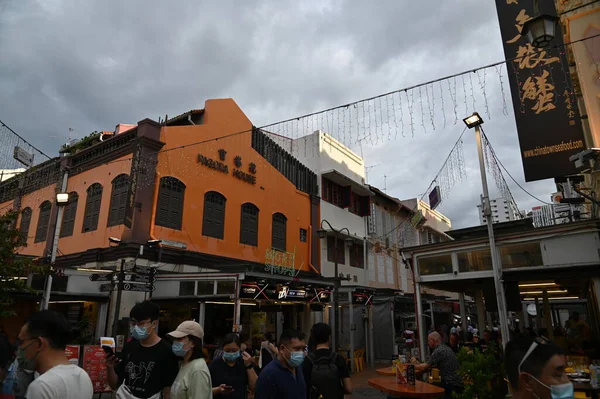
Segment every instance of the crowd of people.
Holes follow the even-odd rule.
[[[292,329],[283,331],[275,343],[268,334],[260,345],[260,356],[253,356],[250,343],[241,341],[236,333],[227,334],[219,343],[219,348],[211,356],[203,342],[205,330],[195,321],[185,321],[163,338],[158,336],[159,306],[150,300],[135,304],[130,313],[130,339],[118,354],[107,350],[106,359],[108,383],[119,399],[151,398],[182,399],[206,399],[220,396],[233,399],[245,399],[251,391],[256,399],[341,399],[353,391],[349,368],[344,358],[330,348],[331,330],[328,324],[318,323],[313,326],[308,342],[302,332]],[[17,399],[84,399],[93,397],[93,387],[89,376],[84,370],[67,359],[65,351],[71,335],[71,326],[62,314],[49,310],[44,310],[31,315],[19,332],[15,347],[0,335],[0,343],[4,351],[0,370],[5,390],[9,381],[11,392]],[[542,337],[524,336],[509,342],[502,354],[514,398],[573,397],[573,387],[566,375],[565,351],[561,346]],[[462,345],[485,351],[493,341],[500,340],[495,331],[484,331],[481,340],[476,332],[464,343],[460,338],[460,331],[451,330],[445,339],[438,331],[431,331],[428,336],[428,344],[432,351],[427,363],[420,363],[413,359],[416,370],[424,372],[434,367],[439,368],[442,385],[448,398],[464,389],[456,353]],[[16,347],[15,360],[7,358],[12,349]]]
[[[242,342],[237,334],[231,333],[222,338],[212,356],[203,342],[204,330],[196,321],[185,321],[163,338],[158,336],[159,306],[150,300],[136,304],[130,311],[130,338],[120,352],[106,351],[107,383],[119,399],[206,399],[220,396],[231,399],[245,399],[251,391],[256,399],[330,399],[341,399],[352,392],[350,372],[344,359],[328,347],[332,333],[328,324],[316,323],[311,330],[310,349],[303,333],[294,329],[284,331],[276,343],[268,333],[260,346],[260,357],[252,356],[250,342]],[[2,362],[0,380],[16,399],[84,399],[93,397],[93,386],[89,375],[80,367],[71,363],[64,352],[73,331],[63,314],[48,309],[33,314],[22,327],[14,346],[0,336]]]

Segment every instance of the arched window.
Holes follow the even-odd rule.
[[[202,234],[206,236],[222,239],[224,238],[225,211],[226,199],[223,195],[217,192],[212,191],[205,194]]]
[[[87,190],[86,206],[85,209],[83,226],[82,231],[83,232],[95,231],[98,226],[98,222],[101,205],[102,195],[103,189],[102,185],[98,183],[93,183]]]
[[[20,230],[26,238],[28,235],[30,227],[32,212],[31,208],[27,207],[21,212],[21,218],[19,231]]]
[[[108,221],[107,227],[119,225],[124,223],[125,217],[125,212],[127,201],[129,186],[129,176],[125,174],[121,174],[113,179]]]
[[[75,192],[70,192],[68,202],[64,210],[62,224],[60,233],[60,237],[68,237],[73,235],[74,226],[77,208],[78,200],[78,194]]]
[[[36,243],[45,241],[46,239],[52,206],[50,201],[44,201],[40,206],[40,211],[39,215],[35,238],[34,242]]]
[[[279,213],[274,213],[272,219],[272,248],[277,249],[282,251],[286,251],[286,236],[287,218],[283,214]]]
[[[250,203],[244,203],[241,207],[240,241],[240,243],[249,245],[254,246],[258,246],[258,223],[259,209],[254,204]]]
[[[160,178],[160,183],[155,221],[156,225],[179,230],[182,230],[182,223],[184,199],[186,186],[179,179],[168,176]]]

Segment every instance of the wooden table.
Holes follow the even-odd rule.
[[[377,377],[367,380],[370,386],[388,394],[404,398],[436,398],[443,397],[445,393],[444,389],[427,383],[422,382],[417,380],[415,386],[401,384],[397,384],[395,380],[390,378]]]
[[[386,376],[396,376],[396,372],[394,367],[384,367],[386,368],[382,368],[376,369],[376,372],[381,375]],[[421,371],[415,370],[416,375],[418,376],[423,374],[423,371]]]
[[[384,367],[386,368],[382,368],[376,369],[377,374],[379,374],[385,376],[395,376],[396,374],[395,368],[391,367]]]
[[[574,390],[576,392],[583,392],[591,394],[591,398],[599,398],[600,388],[593,388],[590,383],[581,383],[573,382]]]

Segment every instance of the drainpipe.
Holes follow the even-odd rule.
[[[313,251],[312,244],[312,225],[309,225],[308,228],[307,236],[308,246],[308,265],[316,274],[320,275],[321,273],[316,269],[312,263],[312,255]]]
[[[188,121],[191,125],[195,125],[196,124],[192,121],[191,114],[188,114],[187,121],[188,119]]]

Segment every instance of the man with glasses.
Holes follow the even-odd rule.
[[[179,370],[178,358],[172,353],[171,345],[157,336],[160,306],[148,300],[135,304],[130,313],[130,334],[134,339],[126,344],[119,356],[107,355],[108,375],[108,382],[112,389],[117,391],[117,399],[124,399],[146,398],[154,399],[164,398],[170,399],[170,388],[174,381]]]
[[[255,399],[306,399],[306,386],[302,371],[302,366],[307,351],[304,334],[296,330],[284,330],[279,339],[277,358],[270,362],[267,366],[262,369],[256,384]]]
[[[86,372],[78,366],[70,363],[65,354],[65,348],[71,336],[71,326],[62,314],[49,310],[33,313],[20,331],[18,338],[18,356],[27,368],[40,374],[39,378],[35,379],[28,387],[25,397],[29,399],[91,399],[93,395],[93,387],[90,378]]]
[[[526,338],[512,341],[507,344],[505,350],[505,368],[510,383],[513,399],[574,399],[574,391],[573,386],[565,372],[566,361],[563,349],[559,346],[542,338]]]

